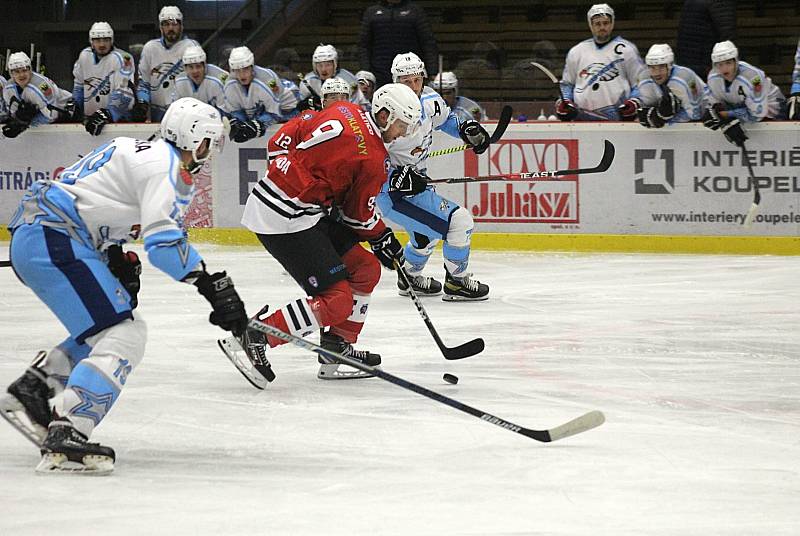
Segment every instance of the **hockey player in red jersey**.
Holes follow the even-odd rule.
[[[269,163],[267,173],[254,187],[246,203],[242,223],[255,234],[267,250],[301,286],[306,295],[292,301],[269,314],[266,306],[256,317],[282,331],[304,337],[322,328],[321,346],[373,366],[380,364],[380,355],[353,348],[364,323],[372,291],[379,281],[381,265],[393,270],[395,262],[403,263],[402,246],[375,211],[375,199],[388,175],[389,161],[385,145],[410,132],[418,123],[421,113],[420,101],[409,87],[399,84],[387,84],[375,92],[371,112],[365,112],[357,104],[341,101],[317,113],[303,113],[282,127],[268,142]],[[275,347],[284,341],[250,330],[237,342],[233,336],[218,342],[229,358],[254,386],[263,389],[274,377],[266,356],[266,346]],[[366,377],[370,375],[354,369],[339,370],[339,364],[324,362],[320,359],[319,379]],[[362,241],[369,241],[372,253],[358,245]]]

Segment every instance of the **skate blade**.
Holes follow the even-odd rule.
[[[340,370],[340,364],[336,363],[331,364],[321,364],[317,376],[319,379],[326,380],[343,380],[367,378],[372,378],[374,375],[357,369],[347,368]]]
[[[441,295],[442,291],[431,293],[432,292],[427,292],[423,290],[415,290],[416,296],[421,298],[426,297],[433,297]],[[404,290],[398,289],[398,293],[400,296],[409,297],[410,295],[409,290]]]
[[[246,353],[234,336],[217,341],[220,348],[225,355],[250,384],[258,389],[263,390],[267,387],[268,381],[253,365],[248,358]]]
[[[442,301],[452,302],[465,301],[483,301],[488,300],[489,297],[488,294],[484,296],[474,298],[457,295],[444,294],[442,297]]]
[[[88,476],[104,476],[110,474],[114,468],[114,461],[110,457],[97,455],[87,455],[83,457],[83,463],[79,462],[69,461],[66,455],[62,453],[45,453],[35,470],[37,474],[74,474]]]
[[[11,395],[6,395],[0,399],[0,416],[5,420],[38,448],[39,448],[47,434],[47,429],[29,419],[22,405],[16,398]]]

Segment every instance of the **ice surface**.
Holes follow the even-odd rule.
[[[264,393],[251,388],[219,351],[214,340],[225,334],[207,323],[209,307],[192,287],[176,283],[146,265],[139,307],[150,327],[146,354],[114,409],[92,437],[117,449],[115,474],[105,478],[35,476],[38,453],[13,429],[0,421],[0,479],[3,491],[0,535],[117,534],[502,535],[795,535],[800,533],[800,296],[797,281],[800,259],[781,257],[474,253],[472,267],[477,277],[491,286],[491,300],[483,303],[449,303],[427,298],[424,304],[446,344],[454,346],[479,335],[487,341],[484,353],[461,361],[444,361],[410,300],[396,295],[394,275],[384,271],[360,345],[382,354],[385,370],[529,428],[551,428],[594,408],[604,411],[608,421],[598,429],[551,444],[538,443],[379,380],[317,381],[315,356],[289,345],[269,353],[278,378]],[[15,380],[38,349],[48,348],[62,340],[65,331],[7,268],[0,270],[0,386]],[[276,307],[300,295],[297,287],[261,249],[198,245],[212,270],[227,268],[252,313],[266,301]],[[442,275],[440,254],[429,264],[429,275]],[[461,378],[456,386],[442,381],[444,371]]]

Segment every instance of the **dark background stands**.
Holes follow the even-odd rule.
[[[722,41],[730,40],[735,42],[736,34],[736,0],[686,0],[682,9],[678,30],[676,53],[676,63],[694,70],[701,78],[706,79],[711,65],[710,53],[715,43]]]

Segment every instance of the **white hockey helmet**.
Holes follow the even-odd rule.
[[[202,47],[195,45],[187,47],[183,54],[182,59],[183,64],[185,65],[202,63],[206,63],[206,55]]]
[[[312,56],[312,64],[314,72],[318,74],[317,71],[316,64],[322,62],[332,61],[334,65],[334,73],[338,68],[338,52],[334,46],[329,44],[321,44],[316,47]]]
[[[453,72],[442,72],[435,76],[434,76],[432,85],[434,89],[438,91],[453,90],[458,90],[458,80],[456,76]]]
[[[182,23],[183,17],[182,13],[178,7],[174,6],[164,6],[160,11],[158,16],[159,24],[165,21],[173,20]]]
[[[591,6],[587,13],[587,19],[590,25],[592,20],[595,16],[608,16],[614,23],[615,17],[614,10],[609,5],[604,3],[605,4],[596,4]]]
[[[224,125],[218,110],[212,106],[191,97],[184,97],[175,101],[170,105],[161,121],[160,127],[161,137],[165,140],[173,144],[179,149],[191,152],[195,163],[200,164],[212,156],[220,147],[224,133]],[[197,150],[205,138],[209,140],[209,150],[206,156],[198,159]]]
[[[245,68],[254,65],[254,55],[248,47],[244,46],[238,47],[232,49],[228,60],[228,64],[231,71]]]
[[[7,68],[9,72],[16,69],[22,69],[26,68],[30,69],[32,65],[29,56],[24,52],[16,52],[9,55],[7,62]]]
[[[359,82],[370,82],[373,86],[376,85],[377,81],[375,76],[371,71],[362,70],[357,72],[355,76],[358,83]]]
[[[424,62],[413,52],[408,52],[396,55],[392,62],[391,71],[393,78],[393,82],[396,83],[401,76],[414,75],[420,74],[425,79],[427,75]]]
[[[664,65],[665,64],[671,67],[674,63],[674,54],[671,48],[668,44],[653,44],[646,54],[645,61],[648,66]]]
[[[321,94],[323,98],[330,94],[344,94],[350,97],[352,88],[346,81],[338,77],[333,77],[326,80],[322,85],[321,90]]]
[[[114,33],[113,29],[109,23],[104,21],[100,21],[92,24],[89,31],[89,35],[90,43],[92,39],[97,39],[110,38],[113,42],[114,37]]]
[[[379,128],[384,132],[398,119],[408,125],[407,135],[412,133],[418,126],[422,112],[419,98],[413,90],[404,84],[393,83],[384,85],[377,90],[373,96],[372,101],[372,112],[373,116],[385,108],[389,113],[385,127]]]
[[[738,60],[738,49],[730,40],[716,43],[713,48],[711,54],[711,59],[713,64],[732,59]]]

